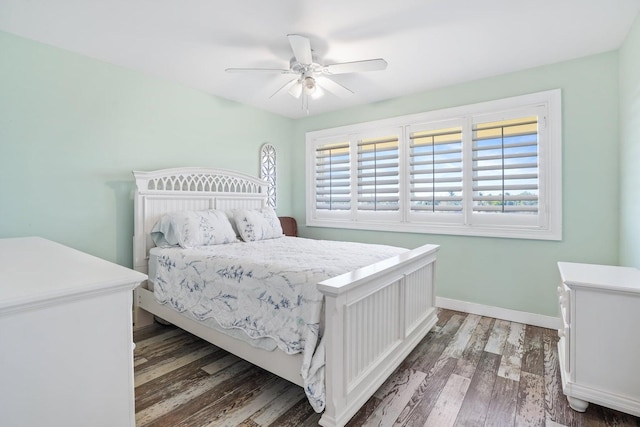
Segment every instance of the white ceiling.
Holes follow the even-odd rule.
[[[620,46],[640,9],[640,0],[241,0],[0,0],[0,30],[92,57],[292,118],[306,116],[299,101],[285,92],[269,97],[292,77],[275,74],[231,74],[224,71],[228,67],[254,67],[287,68],[292,54],[286,35],[296,33],[310,37],[313,50],[326,64],[382,57],[390,64],[385,71],[338,75],[332,79],[355,91],[349,98],[339,98],[329,93],[310,104],[310,115],[391,98],[430,89],[616,49]]]

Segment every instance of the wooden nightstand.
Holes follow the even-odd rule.
[[[297,237],[297,223],[294,217],[279,217],[283,232],[286,236],[290,236]]]

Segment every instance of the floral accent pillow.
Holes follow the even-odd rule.
[[[163,247],[179,245],[184,248],[231,243],[238,241],[227,216],[225,212],[214,210],[206,210],[204,211],[179,211],[164,215],[154,226],[151,231],[151,236],[157,246]]]
[[[239,209],[234,212],[234,218],[239,234],[243,241],[247,242],[278,238],[283,237],[284,235],[279,219],[272,207],[266,207],[261,209],[249,210]]]

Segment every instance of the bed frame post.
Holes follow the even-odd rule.
[[[345,412],[346,395],[343,359],[345,342],[344,333],[344,309],[346,297],[343,295],[334,296],[330,295],[325,295],[325,347],[326,351],[325,358],[325,389],[326,393],[325,410],[319,425],[328,426],[335,426],[339,425],[336,416]]]
[[[154,323],[154,315],[140,307],[140,293],[143,288],[146,288],[146,280],[134,290],[134,304],[133,317],[134,329],[138,329],[143,327],[148,326]]]

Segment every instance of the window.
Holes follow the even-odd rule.
[[[560,90],[539,93],[472,105],[307,133],[307,225],[362,229],[556,240],[561,240],[561,141]]]
[[[408,126],[409,165],[409,207],[408,218],[410,222],[420,223],[429,222],[454,223],[461,224],[463,220],[462,214],[464,210],[463,197],[463,160],[462,125],[460,120],[447,123],[421,124]]]
[[[331,212],[336,211],[349,211],[351,208],[351,197],[350,160],[349,141],[343,141],[319,146],[315,149],[315,210],[319,212],[327,211]]]
[[[357,162],[358,178],[358,211],[399,211],[400,206],[399,199],[399,141],[396,135],[377,138],[358,140],[357,146],[358,158]]]

